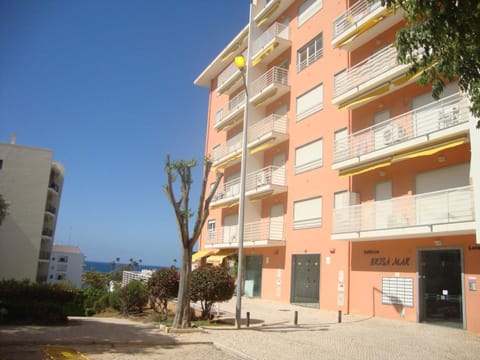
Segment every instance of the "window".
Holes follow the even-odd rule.
[[[316,87],[303,94],[296,99],[296,121],[299,121],[322,109],[323,109],[323,84],[321,84]]]
[[[208,221],[207,230],[207,236],[208,240],[214,240],[215,238],[216,220],[210,220]]]
[[[348,141],[348,135],[347,128],[342,128],[344,129],[339,130],[334,133],[334,162],[336,162],[347,159],[348,157],[349,152],[348,149],[349,146]]]
[[[4,168],[3,167],[3,159],[0,159],[0,169]]]
[[[317,12],[323,7],[323,0],[305,0],[300,6],[298,10],[297,22],[297,26],[299,27],[309,19]]]
[[[323,139],[320,139],[295,149],[295,172],[296,174],[314,169],[323,166]]]
[[[217,111],[215,115],[215,124],[217,124],[221,122],[223,117],[223,109],[221,109]]]
[[[69,262],[68,261],[68,256],[62,256],[58,258],[58,262],[65,263]]]
[[[315,198],[309,199],[294,202],[294,217],[293,226],[295,230],[302,229],[318,227],[322,226],[322,197]]]
[[[297,52],[297,72],[301,71],[321,58],[323,54],[323,34],[321,33],[312,40],[300,49]]]

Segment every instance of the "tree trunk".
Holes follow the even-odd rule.
[[[191,246],[187,246],[182,248],[182,259],[180,271],[179,287],[178,298],[175,316],[173,324],[173,328],[187,328],[191,327],[190,300],[191,286],[192,258],[192,254],[193,250]]]

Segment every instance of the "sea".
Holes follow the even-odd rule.
[[[103,273],[107,273],[112,271],[112,266],[111,262],[85,261],[84,266],[84,270],[87,271],[91,271],[91,270]],[[155,270],[165,268],[165,266],[161,266],[149,265],[140,264],[136,270],[136,271],[140,271],[144,269],[149,270]],[[118,266],[118,264],[115,265]]]

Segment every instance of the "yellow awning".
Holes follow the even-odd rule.
[[[280,44],[277,42],[275,42],[265,49],[253,59],[252,60],[252,66],[256,66],[259,63],[269,54]]]
[[[256,146],[250,150],[250,154],[254,154],[268,148],[273,145],[274,141],[275,143],[276,138],[274,137]]]
[[[353,100],[353,101],[342,104],[339,108],[339,110],[341,110],[346,109],[372,99],[388,91],[390,86],[390,84],[386,84],[368,93],[362,97]]]
[[[264,14],[261,18],[257,19],[257,25],[260,26],[267,21],[270,17],[278,8],[280,4],[280,1],[278,1],[273,7]]]
[[[199,251],[192,255],[192,262],[196,261],[213,253],[213,251],[211,250],[199,250]]]
[[[387,161],[385,162],[379,163],[359,168],[354,169],[350,171],[344,172],[345,173],[340,172],[339,176],[341,177],[357,175],[363,173],[379,168],[384,167],[391,165],[391,161]]]
[[[207,258],[207,263],[215,265],[219,265],[223,262],[224,258],[234,254],[236,253],[236,249],[222,249],[213,255],[212,255]]]
[[[434,146],[403,154],[400,154],[393,157],[392,161],[398,161],[424,156],[428,156],[436,153],[443,150],[461,145],[461,144],[465,143],[466,139],[462,138],[463,139],[458,139],[445,143],[438,144]]]

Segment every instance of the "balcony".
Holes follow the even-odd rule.
[[[244,232],[243,247],[248,247],[285,246],[284,225],[283,219],[271,218],[272,219],[262,220],[257,222],[245,223]],[[231,226],[225,226],[213,231],[208,232],[205,247],[208,248],[238,248],[238,225]]]
[[[267,64],[284,52],[286,50],[291,47],[291,41],[289,35],[289,28],[285,24],[275,23],[269,28],[257,39],[252,43],[252,66],[255,66],[260,63]]]
[[[366,0],[359,0],[346,11],[333,21],[333,37],[332,44],[334,47],[341,48],[351,51],[359,47],[380,34],[395,24],[402,20],[402,13],[399,9],[394,13],[389,9],[381,5],[381,0],[372,1]]]
[[[52,216],[52,217],[56,215],[57,210],[54,206],[48,205],[47,206],[45,210],[46,214]]]
[[[53,193],[58,193],[59,191],[59,185],[57,183],[53,182],[52,181],[49,185],[49,190],[55,192]]]
[[[44,228],[42,232],[42,236],[48,237],[52,237],[53,235],[53,230],[49,228]]]
[[[245,190],[245,195],[248,200],[256,200],[287,191],[285,169],[282,167],[269,166],[267,167],[247,174]],[[240,178],[236,178],[225,183],[222,190],[218,189],[211,202],[210,206],[214,208],[234,206],[234,205],[238,204],[240,196]]]
[[[265,106],[276,100],[290,91],[290,87],[288,84],[288,70],[280,67],[273,67],[257,79],[251,83],[249,98],[251,103],[256,106],[263,105]]]
[[[341,109],[348,108],[353,108],[373,100],[379,96],[388,93],[406,85],[414,80],[414,76],[406,76],[410,65],[400,64],[396,64],[397,50],[393,45],[389,45],[377,52],[373,55],[352,67],[336,75],[334,79],[334,96],[332,100],[333,104],[338,105]]]
[[[238,89],[243,83],[241,73],[238,68],[233,62],[218,76],[218,82],[216,92],[217,90],[217,95],[225,94],[230,95]],[[246,58],[246,51],[242,55]]]
[[[256,14],[253,20],[256,22],[257,26],[267,25],[273,21],[289,7],[296,1],[294,0],[274,0],[270,1],[267,1],[265,7]]]
[[[49,251],[40,251],[39,254],[39,260],[44,261],[50,261],[51,252]]]
[[[248,174],[246,181],[246,197],[250,200],[256,200],[276,194],[285,192],[287,189],[286,183],[285,168],[283,167],[269,166],[259,170]]]
[[[411,196],[405,196],[383,201],[371,202],[337,209],[333,209],[333,221],[332,240],[364,241],[375,240],[383,240],[439,236],[467,234],[475,234],[474,195],[472,186],[467,186]]]
[[[218,146],[213,149],[213,167],[224,167],[238,161],[241,157],[242,153],[242,137],[243,133],[239,133],[229,139],[224,143]]]
[[[234,97],[222,108],[216,113],[214,128],[216,131],[226,130],[237,124],[239,122],[243,120],[243,116],[245,108],[245,91],[242,91]]]
[[[248,147],[251,154],[270,148],[283,142],[288,140],[288,120],[286,115],[271,114],[271,115],[257,122],[251,126],[248,131]]]
[[[382,159],[384,166],[389,166],[390,162],[417,156],[406,156],[408,152],[415,149],[428,150],[423,155],[430,155],[445,148],[447,139],[456,139],[467,134],[469,130],[470,111],[467,99],[459,94],[454,94],[438,101],[434,101],[426,105],[373,126],[351,134],[347,138],[334,141],[334,162],[331,169],[343,171],[364,166]],[[456,140],[448,143],[455,144]]]

